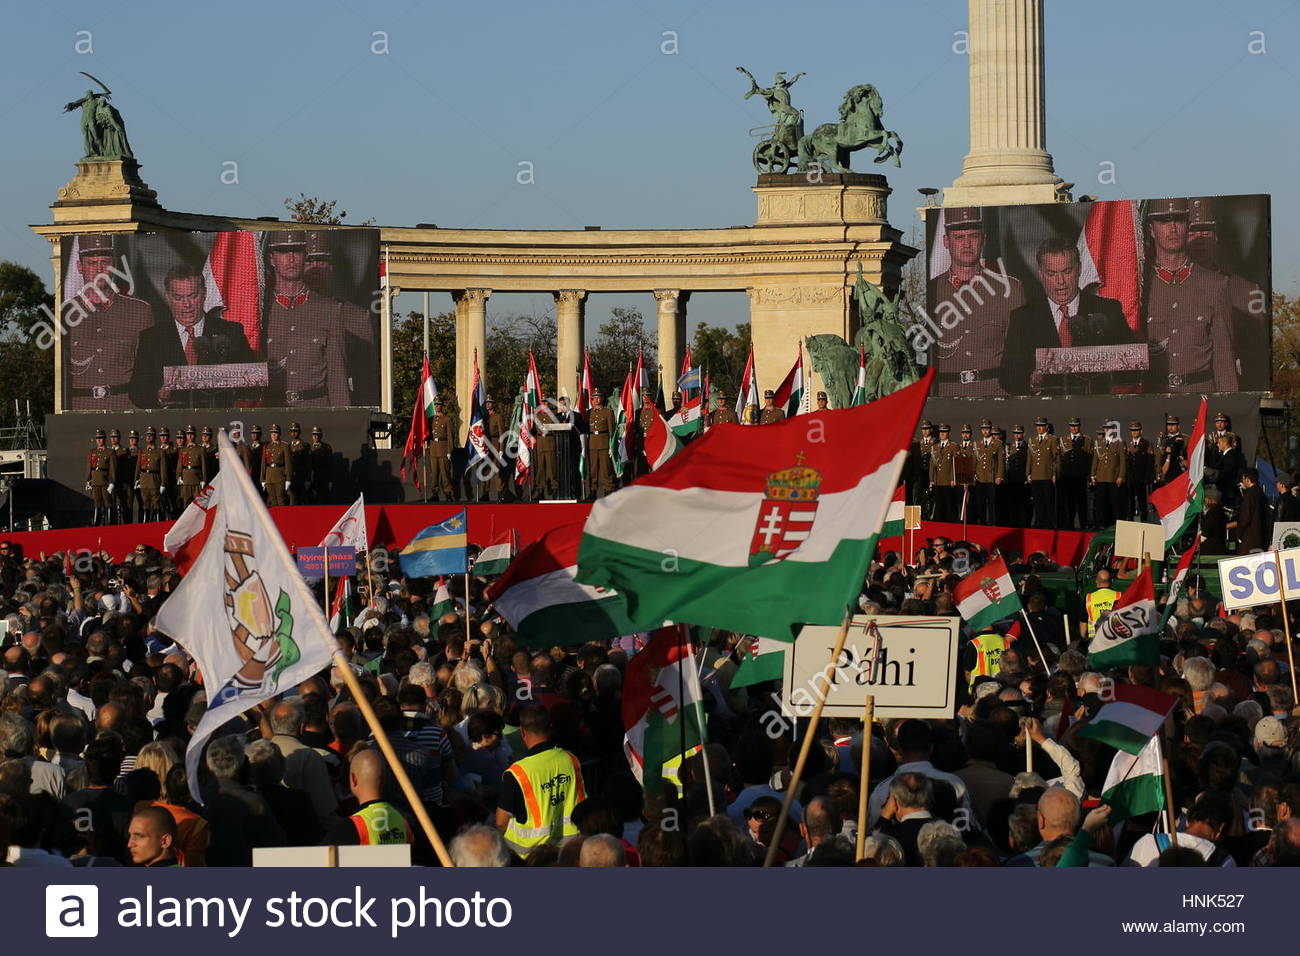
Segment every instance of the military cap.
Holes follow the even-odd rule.
[[[1044,416],[1039,416],[1035,419],[1034,424],[1036,426],[1041,426],[1045,427],[1049,424],[1047,420]]]
[[[769,389],[765,389],[763,394],[764,399],[770,398],[774,398],[775,394],[773,390]]]
[[[201,434],[205,436],[211,436],[213,433],[211,426],[206,425],[201,429]]]
[[[933,424],[927,419],[920,422],[920,429],[933,429]]]
[[[113,427],[109,433],[109,437],[121,437],[121,433],[119,428]]]
[[[289,426],[289,432],[300,432],[301,430],[300,425],[296,422],[291,422]]]
[[[1141,430],[1143,426],[1139,421],[1134,420],[1129,422],[1129,430]]]
[[[139,438],[139,432],[133,428],[128,431],[128,438]]]
[[[991,420],[987,418],[985,418],[980,421],[980,428],[992,428],[993,424]]]
[[[270,425],[269,430],[271,434],[280,434],[281,430],[279,425],[274,423]]]
[[[1179,425],[1180,423],[1178,416],[1170,414],[1166,416],[1166,425]]]
[[[817,399],[822,400],[828,399],[828,394],[824,391],[819,391],[815,394]]]
[[[941,423],[938,427],[938,432],[950,432],[951,429],[947,423]]]
[[[1151,200],[1147,209],[1147,219],[1187,218],[1189,213],[1188,200],[1184,198]]]
[[[1189,230],[1210,231],[1215,230],[1217,224],[1213,201],[1211,197],[1196,197],[1188,199],[1189,211]]]
[[[1221,412],[1216,414],[1214,419],[1216,422],[1221,421],[1228,422],[1228,417],[1223,413]]]
[[[162,426],[159,430],[159,434],[170,437],[170,429],[166,426]]]
[[[603,397],[602,391],[598,388],[593,388],[592,393],[592,397]]]
[[[80,255],[84,257],[89,256],[101,256],[105,255],[112,256],[114,252],[112,239],[108,235],[100,234],[90,234],[77,237],[77,248]]]
[[[972,427],[968,424],[961,424],[960,432],[968,434],[972,432]]]
[[[312,435],[322,435],[322,430],[318,425],[312,427],[311,432]]]
[[[982,221],[981,210],[977,207],[945,207],[942,211],[942,221],[946,230],[968,228],[982,228]]]
[[[1096,429],[1096,434],[1103,435],[1107,433],[1107,429],[1105,425],[1099,425]]]
[[[490,395],[485,395],[484,400],[485,404],[494,404],[494,398]]]
[[[260,425],[254,424],[250,430],[251,434],[260,435],[262,432]]]
[[[295,230],[276,230],[270,232],[268,236],[268,248],[272,250],[290,250],[306,248],[306,235],[303,231]]]
[[[713,397],[720,398],[725,397],[725,389],[721,387],[715,387],[711,389]]]
[[[96,439],[105,439],[106,435],[105,431],[101,428],[96,429],[93,437]]]
[[[1023,425],[1016,424],[1012,430],[1012,434],[1024,434],[1025,430]]]
[[[330,251],[327,236],[323,231],[312,231],[307,233],[306,246],[306,256],[308,261],[315,261],[330,260]]]
[[[1081,426],[1081,419],[1077,416],[1072,416],[1068,419],[1067,424],[1069,426]]]
[[[196,430],[193,425],[189,425],[185,427],[184,433],[188,435],[191,434],[196,434]]]
[[[434,399],[434,405],[436,406],[444,404],[444,400],[441,395],[437,395]]]
[[[146,427],[145,432],[145,436],[148,437],[152,436],[156,437],[157,433],[154,427],[151,425]]]

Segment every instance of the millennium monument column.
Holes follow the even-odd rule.
[[[580,383],[585,312],[584,300],[587,294],[585,290],[567,289],[552,293],[556,303],[557,353],[556,397],[563,396],[574,398],[578,393],[575,389]]]
[[[657,347],[665,400],[670,402],[680,371],[686,339],[686,306],[690,293],[674,289],[655,289],[654,294],[657,305]]]
[[[492,289],[470,288],[455,294],[456,312],[456,375],[457,400],[460,412],[460,438],[462,442],[466,439],[472,402],[473,368],[476,353],[481,379],[486,379],[486,302],[492,293]]]
[[[1043,48],[1043,0],[968,0],[970,149],[964,160],[962,173],[944,193],[943,204],[965,206],[1045,203],[1069,198],[1046,150]]]

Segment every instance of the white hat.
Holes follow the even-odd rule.
[[[1257,746],[1265,746],[1277,748],[1285,748],[1287,740],[1286,729],[1283,724],[1277,717],[1269,715],[1261,718],[1255,726],[1254,737]]]

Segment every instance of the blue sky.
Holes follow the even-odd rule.
[[[253,216],[281,214],[283,197],[300,193],[338,199],[354,221],[491,228],[702,227],[751,224],[755,215],[748,129],[769,121],[761,102],[741,99],[747,84],[734,68],[744,64],[763,82],[777,70],[808,72],[793,92],[810,125],[832,119],[844,89],[873,82],[884,94],[887,122],[906,142],[902,169],[885,168],[893,187],[890,220],[906,234],[917,228],[918,187],[951,184],[968,147],[967,60],[952,49],[967,14],[964,0],[862,0],[801,6],[764,0],[581,0],[538,3],[363,2],[359,1],[189,3],[28,0],[5,6],[6,26],[0,33],[0,257],[28,264],[49,281],[48,246],[26,227],[50,219],[49,206],[82,151],[76,118],[59,110],[86,90],[85,69],[110,85],[146,179],[169,209]],[[1273,196],[1275,288],[1298,291],[1294,105],[1300,97],[1300,4],[1292,0],[1052,0],[1046,14],[1048,143],[1060,175],[1100,198],[1270,192]],[[691,318],[726,324],[748,318],[743,294],[693,297]],[[642,298],[599,296],[587,306],[591,326],[618,303],[654,309],[649,292]],[[548,296],[494,296],[492,310],[549,308]],[[535,184],[516,183],[520,162],[534,164]],[[220,182],[228,162],[238,163],[238,186]],[[1114,163],[1114,184],[1096,181],[1103,163]]]

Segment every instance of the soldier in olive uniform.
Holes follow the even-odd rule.
[[[1091,472],[1091,480],[1094,491],[1094,526],[1103,529],[1110,527],[1125,515],[1127,507],[1126,487],[1127,457],[1124,445],[1114,433],[1103,426],[1098,428]]]
[[[111,497],[115,484],[117,456],[106,446],[106,435],[102,429],[97,429],[94,435],[94,445],[87,455],[87,472],[85,489],[90,493],[93,509],[91,525],[95,526],[108,523]]]
[[[1205,447],[1204,460],[1205,468],[1218,470],[1223,456],[1218,447],[1219,440],[1230,433],[1231,429],[1229,418],[1221,412],[1215,415],[1213,430],[1208,430],[1205,439]]]
[[[949,269],[929,282],[927,299],[942,336],[931,345],[932,364],[936,373],[933,394],[940,397],[1001,396],[1007,394],[1002,380],[1005,349],[1012,313],[1027,303],[1021,282],[985,264],[982,258],[985,238],[979,207],[946,207],[941,210],[944,229],[942,241],[952,261]]]
[[[904,476],[907,487],[907,503],[914,505],[922,505],[929,485],[929,470],[930,450],[934,442],[932,423],[927,419],[920,423],[920,438],[911,443],[904,469]]]
[[[725,390],[721,388],[713,388],[711,400],[716,400],[717,406],[710,414],[709,425],[715,425],[729,423],[738,425],[739,419],[734,410],[726,400]]]
[[[1032,526],[1036,528],[1053,528],[1055,523],[1055,493],[1060,461],[1060,445],[1056,438],[1049,433],[1049,422],[1040,415],[1035,421],[1036,434],[1029,444],[1026,468],[1026,476],[1029,482],[1033,506]]]
[[[277,423],[270,426],[270,439],[262,448],[262,465],[263,487],[266,492],[268,506],[282,506],[288,503],[286,487],[293,479],[293,462],[289,446],[280,440],[281,430]]]
[[[183,510],[199,494],[208,480],[207,469],[207,456],[196,440],[196,432],[193,426],[188,426],[184,431],[185,443],[179,450],[177,481],[179,485],[180,503]]]
[[[610,441],[616,424],[612,410],[605,406],[602,394],[599,390],[592,390],[592,406],[588,413],[589,444],[588,442],[589,464],[588,473],[593,495],[598,498],[613,491],[613,474],[610,456]]]
[[[331,503],[331,478],[333,459],[331,446],[323,441],[323,432],[319,426],[313,426],[307,452],[307,461],[310,473],[310,496],[313,503],[318,505]]]
[[[1162,437],[1161,442],[1159,468],[1159,482],[1162,486],[1180,475],[1187,469],[1187,438],[1181,433],[1179,417],[1173,415],[1166,415],[1166,432]]]
[[[939,438],[930,451],[929,473],[928,477],[934,504],[934,521],[950,522],[956,520],[957,514],[959,489],[956,482],[955,464],[956,446],[949,441],[950,429],[947,424],[941,423],[938,428]]]
[[[115,456],[115,474],[114,487],[109,499],[110,509],[108,523],[112,524],[129,523],[130,519],[129,503],[131,498],[134,475],[133,468],[126,462],[129,452],[121,443],[121,430],[115,427],[109,431],[109,451]],[[127,480],[128,475],[123,472],[129,473],[130,481]]]
[[[429,489],[435,494],[439,502],[455,500],[456,496],[454,491],[451,468],[451,458],[454,440],[454,426],[451,417],[444,412],[444,402],[440,395],[434,402],[435,413],[430,423],[430,431],[426,443]]]
[[[306,234],[301,231],[278,230],[270,232],[268,242],[269,259],[273,274],[273,292],[268,300],[264,322],[264,350],[270,372],[270,403],[275,405],[340,407],[351,404],[347,369],[343,346],[346,324],[341,303],[320,292],[310,290],[305,280]]]
[[[558,419],[550,404],[544,401],[537,410],[534,417],[536,428],[536,442],[534,450],[536,465],[533,480],[533,499],[550,498],[555,497],[557,493],[556,450],[556,435],[543,426],[558,424]]]
[[[164,518],[175,518],[180,514],[177,505],[177,486],[176,479],[178,474],[179,448],[178,444],[172,442],[170,428],[163,426],[159,431],[159,450],[163,458],[162,472],[167,478],[160,485],[160,496]]]
[[[126,410],[134,407],[129,394],[137,346],[141,335],[154,325],[152,308],[142,300],[123,293],[116,288],[111,270],[115,268],[114,250],[111,238],[104,235],[82,235],[76,238],[78,254],[76,264],[84,290],[64,304],[64,315],[69,325],[67,353],[68,401],[71,410]]]
[[[1123,520],[1147,521],[1148,498],[1155,475],[1155,456],[1150,441],[1142,436],[1142,424],[1137,421],[1131,421],[1129,427],[1130,437],[1126,447],[1126,485],[1128,494],[1125,514]]]
[[[488,395],[485,399],[485,432],[488,445],[492,451],[487,458],[491,468],[491,477],[489,481],[489,501],[500,502],[503,497],[510,497],[510,485],[502,473],[508,460],[503,453],[505,436],[508,430],[508,423],[505,415],[498,410],[492,397]]]
[[[654,404],[652,393],[648,389],[641,392],[642,404],[638,410],[635,425],[637,437],[637,445],[639,453],[632,459],[636,469],[634,477],[647,474],[651,471],[645,448],[645,439],[649,434],[658,415],[658,410]]]
[[[135,429],[129,429],[127,437],[127,455],[123,458],[119,458],[118,475],[119,492],[126,489],[121,495],[122,503],[123,521],[132,523],[138,520],[143,520],[143,514],[139,518],[135,517],[137,510],[142,512],[141,497],[138,480],[138,457],[141,450],[139,432]]]
[[[141,521],[146,522],[161,520],[161,491],[166,481],[164,453],[156,445],[157,433],[152,425],[145,430],[144,445],[139,451],[136,461],[136,482],[139,492],[141,507]]]
[[[1016,424],[1012,430],[1011,440],[1007,444],[1002,499],[1002,513],[1005,517],[1005,526],[1016,527],[1027,527],[1029,518],[1028,449],[1023,425]]]
[[[217,473],[219,466],[219,450],[213,439],[213,429],[206,425],[201,429],[199,446],[204,455],[206,481],[210,481]]]
[[[997,487],[1003,483],[1005,476],[1005,449],[1002,440],[992,434],[992,421],[986,418],[980,421],[980,438],[976,441],[974,449],[975,465],[975,476],[974,521],[986,525],[996,525],[996,503]]]
[[[294,505],[309,503],[307,484],[310,473],[307,443],[301,439],[301,429],[299,423],[291,422],[289,429],[289,439],[287,443],[292,460],[292,479],[288,484],[287,490],[289,504]]]
[[[774,402],[775,392],[769,389],[764,391],[764,404],[759,414],[758,423],[764,425],[778,422],[784,420],[786,416],[784,410],[775,406]]]
[[[253,482],[254,486],[260,490],[262,488],[261,465],[263,444],[262,439],[262,431],[260,425],[253,425],[250,429],[250,439],[248,443],[240,447],[240,455],[243,465]]]
[[[1087,491],[1092,468],[1093,445],[1091,439],[1082,433],[1080,420],[1076,415],[1068,419],[1068,433],[1060,438],[1060,467],[1057,491],[1059,514],[1059,527],[1066,530],[1086,529],[1088,525]]]

